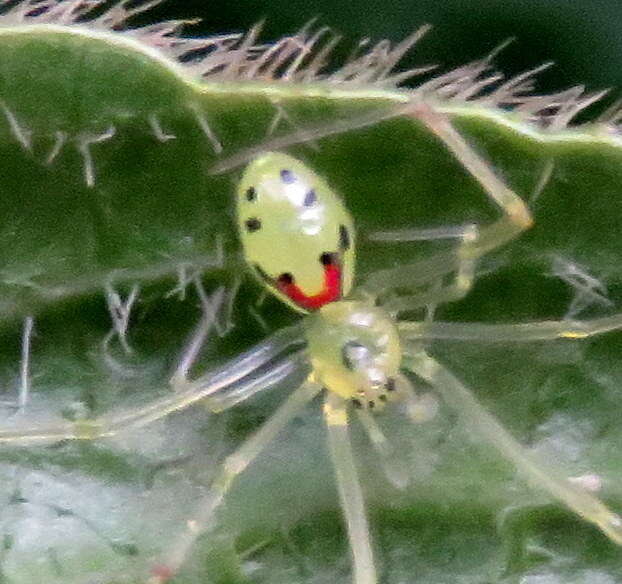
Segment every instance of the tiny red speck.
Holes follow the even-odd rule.
[[[158,580],[155,581],[162,584],[167,582],[172,579],[173,575],[173,570],[169,567],[163,564],[155,565],[151,570],[151,575]]]

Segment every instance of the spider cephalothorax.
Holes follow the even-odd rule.
[[[315,378],[322,386],[346,399],[350,399],[357,408],[380,409],[395,389],[401,361],[401,347],[398,331],[392,318],[380,308],[358,301],[342,300],[326,305],[307,318],[306,333]]]

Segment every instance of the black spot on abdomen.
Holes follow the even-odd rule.
[[[296,178],[294,174],[291,170],[286,169],[282,169],[280,172],[280,176],[283,183],[288,184],[295,182]]]
[[[337,259],[334,253],[325,252],[320,255],[320,256],[319,260],[322,265],[326,266],[330,265],[334,265],[337,263]]]
[[[254,187],[249,187],[246,191],[246,197],[247,201],[251,202],[256,200],[256,195],[257,195],[256,191]]]
[[[314,189],[311,189],[306,193],[305,198],[303,203],[305,207],[309,207],[313,205],[317,201],[317,197]]]
[[[339,242],[340,248],[343,252],[351,248],[351,241],[349,232],[346,226],[345,227],[342,223],[339,227]]]
[[[261,220],[255,217],[248,219],[245,222],[245,226],[247,231],[251,233],[258,231],[261,227]]]

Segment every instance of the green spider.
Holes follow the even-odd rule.
[[[463,229],[459,234],[460,243],[453,252],[443,252],[418,262],[375,272],[355,288],[355,231],[353,219],[328,182],[300,161],[280,152],[264,152],[254,156],[246,168],[237,189],[237,223],[245,257],[255,276],[269,292],[305,316],[300,326],[279,331],[260,344],[217,369],[190,381],[186,375],[204,333],[199,331],[182,357],[184,365],[171,382],[177,392],[138,408],[95,419],[0,432],[0,441],[17,442],[102,438],[145,424],[200,401],[215,413],[228,409],[283,379],[294,368],[310,365],[310,375],[248,440],[225,459],[208,493],[189,518],[185,529],[148,577],[153,584],[170,580],[182,566],[198,537],[213,524],[214,515],[235,480],[309,402],[323,392],[323,412],[351,549],[354,584],[374,584],[378,581],[363,496],[349,437],[349,424],[354,414],[363,425],[375,449],[388,460],[391,448],[374,419],[374,413],[395,402],[407,402],[424,413],[431,411],[413,389],[405,371],[430,384],[467,422],[471,431],[489,440],[528,480],[601,529],[613,541],[622,545],[622,520],[593,495],[531,456],[477,401],[461,381],[425,351],[424,341],[440,338],[466,341],[515,342],[565,338],[578,339],[622,327],[622,314],[589,321],[550,321],[497,325],[440,322],[429,319],[422,322],[401,321],[399,313],[459,299],[471,290],[477,258],[515,238],[533,222],[525,203],[500,180],[446,119],[421,103],[404,109],[402,113],[417,118],[438,136],[504,213],[501,218],[487,227]],[[389,291],[410,286],[430,286],[430,291],[408,296],[391,297]],[[449,273],[456,273],[453,283],[439,289],[433,285]],[[435,230],[435,237],[456,237],[456,228]]]

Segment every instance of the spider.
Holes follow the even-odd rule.
[[[0,442],[25,442],[57,440],[89,440],[108,437],[133,427],[141,426],[200,401],[214,412],[224,411],[283,379],[294,368],[306,366],[311,370],[306,381],[284,401],[261,427],[223,462],[205,498],[199,503],[184,532],[149,576],[150,583],[163,583],[177,574],[198,537],[213,523],[214,515],[235,480],[305,406],[322,392],[324,416],[352,558],[352,577],[354,584],[374,584],[378,581],[363,495],[349,436],[349,424],[354,417],[361,422],[372,444],[388,464],[391,448],[373,416],[393,403],[405,403],[425,417],[435,408],[414,390],[407,373],[426,382],[469,423],[470,431],[488,439],[528,480],[601,529],[613,541],[622,545],[622,519],[593,495],[532,456],[481,406],[461,380],[425,351],[425,341],[438,338],[486,342],[518,342],[566,338],[576,340],[622,327],[622,314],[585,321],[547,321],[499,325],[434,321],[431,310],[422,322],[400,320],[399,313],[432,307],[464,297],[472,287],[478,258],[517,237],[533,223],[525,202],[501,181],[444,116],[420,103],[403,111],[424,123],[447,147],[501,210],[502,217],[488,226],[434,229],[433,238],[456,238],[460,241],[452,252],[440,252],[424,260],[375,272],[355,288],[355,221],[328,182],[302,162],[284,153],[266,151],[255,156],[246,167],[236,190],[238,232],[249,268],[264,288],[304,316],[299,325],[282,330],[231,361],[190,381],[186,375],[205,336],[205,327],[199,327],[171,381],[175,393],[134,409],[98,418],[16,430],[0,430]],[[426,290],[417,294],[394,296],[389,292],[410,286]],[[454,274],[452,284],[436,286],[447,274]]]

